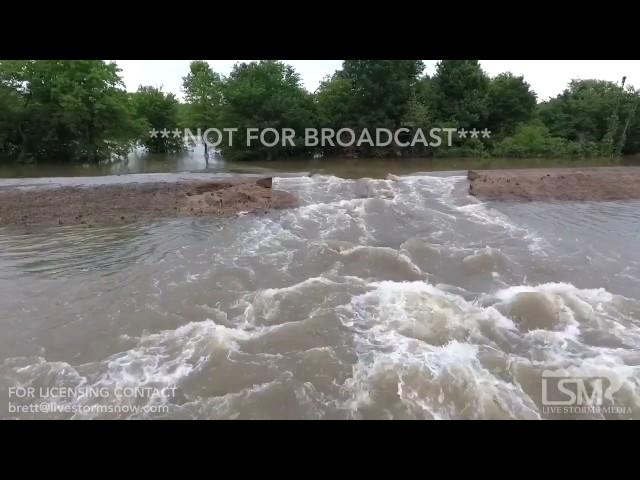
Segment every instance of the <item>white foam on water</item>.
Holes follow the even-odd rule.
[[[291,376],[286,374],[282,378],[258,384],[245,388],[238,392],[234,392],[219,396],[200,398],[187,402],[180,407],[194,414],[194,418],[201,418],[227,420],[234,420],[239,418],[241,414],[240,410],[248,404],[255,403],[256,397],[263,395],[268,395],[270,391],[278,388],[278,387]],[[260,419],[260,414],[256,411],[256,417]]]
[[[486,203],[475,203],[453,207],[459,212],[464,214],[469,220],[482,225],[487,225],[500,227],[506,232],[517,238],[522,238],[529,243],[528,248],[533,253],[538,253],[544,255],[548,246],[545,240],[535,232],[531,232],[525,228],[517,225],[507,216],[493,208],[488,207]]]
[[[243,313],[243,328],[253,327],[259,325],[283,326],[288,323],[302,320],[293,314],[293,309],[297,306],[299,311],[298,315],[311,315],[314,309],[324,306],[327,302],[327,298],[334,292],[340,292],[351,286],[357,287],[363,284],[362,280],[350,281],[338,282],[321,276],[306,279],[301,282],[287,287],[264,289],[245,297],[245,303],[246,307]],[[315,298],[315,302],[308,301]]]
[[[602,288],[596,289],[580,289],[568,283],[558,283],[553,282],[534,286],[514,286],[500,290],[492,295],[503,301],[512,299],[516,294],[526,292],[546,292],[561,295],[576,300],[580,310],[589,311],[593,309],[593,304],[597,306],[610,302],[614,299],[614,295]]]
[[[567,284],[549,284],[536,287],[520,286],[503,289],[494,296],[502,303],[513,302],[521,293],[540,292],[561,294],[560,303],[566,323],[560,331],[542,330],[520,332],[513,321],[491,305],[467,301],[458,295],[447,292],[424,282],[376,282],[369,285],[373,290],[353,298],[343,313],[345,326],[357,332],[356,339],[358,358],[352,378],[343,385],[348,393],[343,405],[357,418],[540,418],[542,414],[539,407],[513,376],[508,367],[510,361],[551,369],[564,365],[569,374],[596,375],[602,372],[619,379],[626,387],[617,399],[634,406],[640,397],[640,367],[625,365],[623,356],[606,349],[580,344],[579,327],[604,302],[612,302],[613,296],[602,289],[582,290]],[[505,358],[505,367],[496,371],[486,368],[478,357],[479,348],[489,348]],[[501,351],[506,338],[514,349],[520,343],[518,354]],[[572,342],[573,348],[567,348],[567,340]],[[576,356],[577,349],[585,356]]]
[[[353,376],[344,386],[349,395],[344,404],[355,417],[430,418],[536,418],[535,406],[528,396],[515,385],[497,378],[482,366],[477,358],[477,344],[493,344],[492,333],[500,330],[515,331],[514,323],[492,308],[483,308],[466,301],[461,297],[441,290],[424,282],[386,282],[370,283],[372,290],[354,298],[344,312],[345,325],[357,331],[356,341],[358,357]],[[375,405],[390,405],[392,411],[379,411]]]
[[[385,247],[357,246],[347,249],[341,250],[339,253],[345,263],[351,263],[360,270],[359,276],[375,275],[385,277],[394,276],[401,277],[402,280],[411,280],[422,279],[426,277],[425,273],[406,255],[392,248]]]
[[[134,389],[148,387],[159,389],[179,386],[181,382],[196,372],[215,355],[226,355],[239,349],[238,343],[266,333],[268,328],[257,329],[251,332],[219,325],[210,320],[199,322],[192,322],[175,329],[142,336],[137,340],[137,346],[129,350],[115,354],[102,361],[75,366],[65,362],[49,362],[44,357],[6,359],[0,368],[3,377],[13,385],[24,386],[106,389],[113,393],[128,388]],[[83,404],[88,405],[109,402],[149,405],[170,403],[173,399],[169,397],[116,398],[115,393],[107,398],[88,396],[79,398],[67,397],[56,400],[61,405]],[[79,412],[73,418],[92,418],[91,414]]]
[[[353,418],[406,418],[445,419],[468,418],[518,418],[537,419],[539,415],[533,402],[518,386],[500,379],[483,367],[477,357],[477,346],[454,341],[441,347],[437,347],[409,342],[403,337],[396,337],[394,350],[390,353],[381,352],[373,355],[371,359],[363,359],[355,366],[353,375],[343,386],[351,395],[345,403]]]

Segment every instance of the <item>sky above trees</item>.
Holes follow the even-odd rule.
[[[572,79],[596,79],[620,82],[621,77],[627,75],[627,83],[640,89],[640,60],[480,60],[480,64],[491,77],[510,70],[514,75],[523,75],[532,88],[537,93],[539,102],[560,94]],[[165,92],[174,93],[179,99],[183,99],[182,78],[188,72],[190,60],[117,60],[117,64],[122,68],[122,75],[128,91],[136,91],[139,85],[162,86]],[[322,79],[341,67],[342,60],[287,60],[300,75],[303,85],[308,91],[314,91],[319,85]],[[209,60],[212,69],[223,75],[228,75],[236,62],[245,62],[249,60]],[[431,75],[435,72],[436,60],[425,60],[425,73]]]

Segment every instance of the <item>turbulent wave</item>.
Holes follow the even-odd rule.
[[[608,378],[611,403],[625,408],[625,412],[590,412],[585,418],[640,418],[640,301],[634,288],[640,258],[626,249],[627,222],[638,218],[627,205],[607,206],[622,227],[618,258],[596,248],[607,232],[599,227],[591,245],[584,225],[572,218],[570,205],[548,205],[548,222],[537,204],[502,206],[482,203],[466,194],[464,177],[419,175],[350,181],[328,176],[276,179],[276,186],[297,195],[304,203],[296,209],[222,221],[202,219],[94,230],[88,234],[57,229],[23,239],[19,232],[2,233],[0,305],[7,315],[0,321],[0,392],[15,386],[116,388],[133,387],[176,388],[172,397],[58,399],[62,403],[104,404],[112,402],[167,406],[163,413],[119,414],[119,418],[483,418],[549,418],[542,400],[543,372],[576,377]],[[7,395],[0,395],[0,417],[26,417],[8,413]],[[599,221],[598,211],[582,206],[585,221]],[[571,232],[584,235],[580,249],[566,241]],[[75,413],[72,418],[110,417],[114,414]]]

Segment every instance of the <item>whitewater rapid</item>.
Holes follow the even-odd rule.
[[[409,176],[352,180],[323,175],[275,179],[275,187],[295,194],[302,200],[299,208],[231,219],[183,219],[88,230],[68,226],[26,233],[7,229],[0,231],[0,330],[0,418],[138,418],[471,419],[640,418],[640,202],[579,203],[571,202],[483,203],[468,195],[466,178],[455,174],[417,174]],[[14,398],[15,387],[119,389],[141,387],[172,390],[172,395],[54,398],[56,404],[163,406],[162,411],[106,413],[88,409],[82,412],[10,413],[10,404],[32,402],[33,398]],[[542,387],[544,371],[570,378],[605,378],[612,396],[605,400],[625,411],[553,414],[545,410]]]

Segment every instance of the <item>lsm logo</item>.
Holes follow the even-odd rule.
[[[632,414],[631,407],[617,405],[613,396],[622,386],[622,381],[616,376],[571,376],[561,371],[543,370],[542,375],[542,413],[550,415],[564,415],[581,416],[628,415]]]

